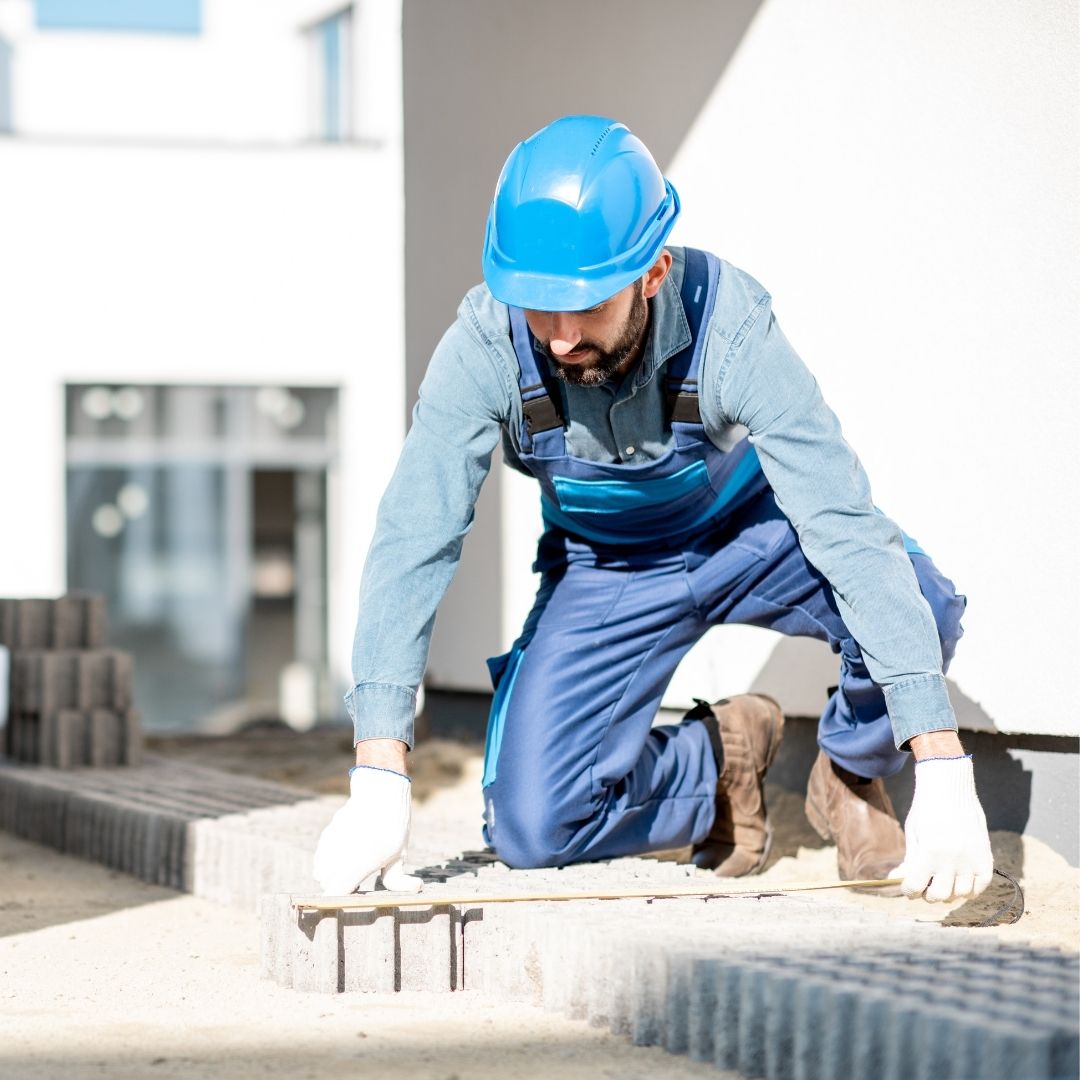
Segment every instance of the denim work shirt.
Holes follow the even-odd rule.
[[[873,508],[868,478],[812,376],[783,335],[772,312],[770,295],[749,275],[723,261],[701,369],[699,409],[708,437],[725,450],[747,432],[780,509],[795,527],[805,557],[827,578],[844,622],[860,646],[871,678],[883,688],[898,749],[917,733],[957,728],[945,683],[936,623],[920,591],[898,526]],[[508,464],[516,464],[522,415],[517,363],[509,331],[508,309],[481,284],[470,290],[431,358],[395,472],[384,495],[363,574],[353,656],[354,685],[345,698],[357,740],[392,737],[412,745],[416,690],[424,674],[436,610],[451,580],[495,446],[502,435]],[[567,453],[594,462],[619,463],[630,446],[634,464],[663,457],[672,444],[664,400],[664,366],[691,338],[679,292],[686,258],[681,248],[671,248],[673,268],[650,303],[649,332],[640,364],[616,386],[583,387],[563,384]]]

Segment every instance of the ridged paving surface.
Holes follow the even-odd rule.
[[[0,762],[0,828],[155,882],[252,910],[262,901],[264,974],[296,989],[322,991],[455,990],[533,1002],[751,1077],[892,1080],[947,1078],[1030,1080],[1077,1077],[1080,976],[1076,955],[1005,946],[975,929],[951,928],[838,903],[827,893],[676,899],[439,905],[439,896],[662,888],[717,880],[689,865],[627,858],[554,870],[512,871],[486,854],[462,852],[476,833],[476,823],[441,813],[436,800],[419,807],[410,864],[421,868],[429,908],[298,916],[290,895],[314,892],[310,861],[317,836],[341,801],[206,768],[153,759],[135,768],[57,770]]]

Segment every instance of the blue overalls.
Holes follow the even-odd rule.
[[[795,531],[777,507],[752,447],[745,437],[725,452],[709,440],[697,409],[697,385],[719,269],[715,256],[688,248],[681,297],[692,336],[690,344],[667,362],[667,397],[673,446],[661,459],[639,465],[594,463],[567,455],[557,387],[519,309],[509,309],[523,405],[519,460],[540,482],[545,526],[535,567],[542,575],[536,601],[511,652],[489,661],[495,692],[489,720],[484,770],[485,838],[504,862],[517,867],[550,866],[686,846],[706,838],[715,814],[717,767],[705,727],[697,721],[652,727],[663,693],[684,653],[714,624],[745,623],[824,640],[841,656],[840,680],[819,723],[819,743],[837,763],[862,776],[888,776],[900,769],[908,756],[896,750],[882,690],[870,680],[857,645],[838,616],[828,583],[803,557]],[[954,653],[964,600],[913,542],[908,549],[921,588],[937,620],[946,666]]]

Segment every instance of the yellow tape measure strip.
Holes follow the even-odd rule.
[[[299,910],[336,911],[459,906],[480,906],[488,904],[593,900],[694,898],[702,899],[747,896],[763,896],[844,888],[874,888],[900,885],[902,878],[888,878],[827,882],[810,882],[729,886],[721,888],[685,887],[653,889],[625,889],[605,891],[514,894],[462,894],[454,895],[394,894],[376,893],[313,897],[295,896],[290,899],[292,907]]]

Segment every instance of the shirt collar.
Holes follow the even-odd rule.
[[[672,268],[651,303],[650,319],[651,324],[642,359],[633,381],[633,388],[637,389],[647,384],[666,361],[691,343],[691,334],[680,295],[680,291],[685,264],[682,248],[669,249],[673,258]]]
[[[682,248],[669,248],[673,260],[671,269],[650,305],[650,326],[642,357],[631,380],[624,380],[624,387],[629,383],[632,392],[646,385],[665,362],[690,344],[692,337],[680,293],[685,267],[685,256]],[[533,351],[541,356],[546,356],[544,348],[532,338]]]

